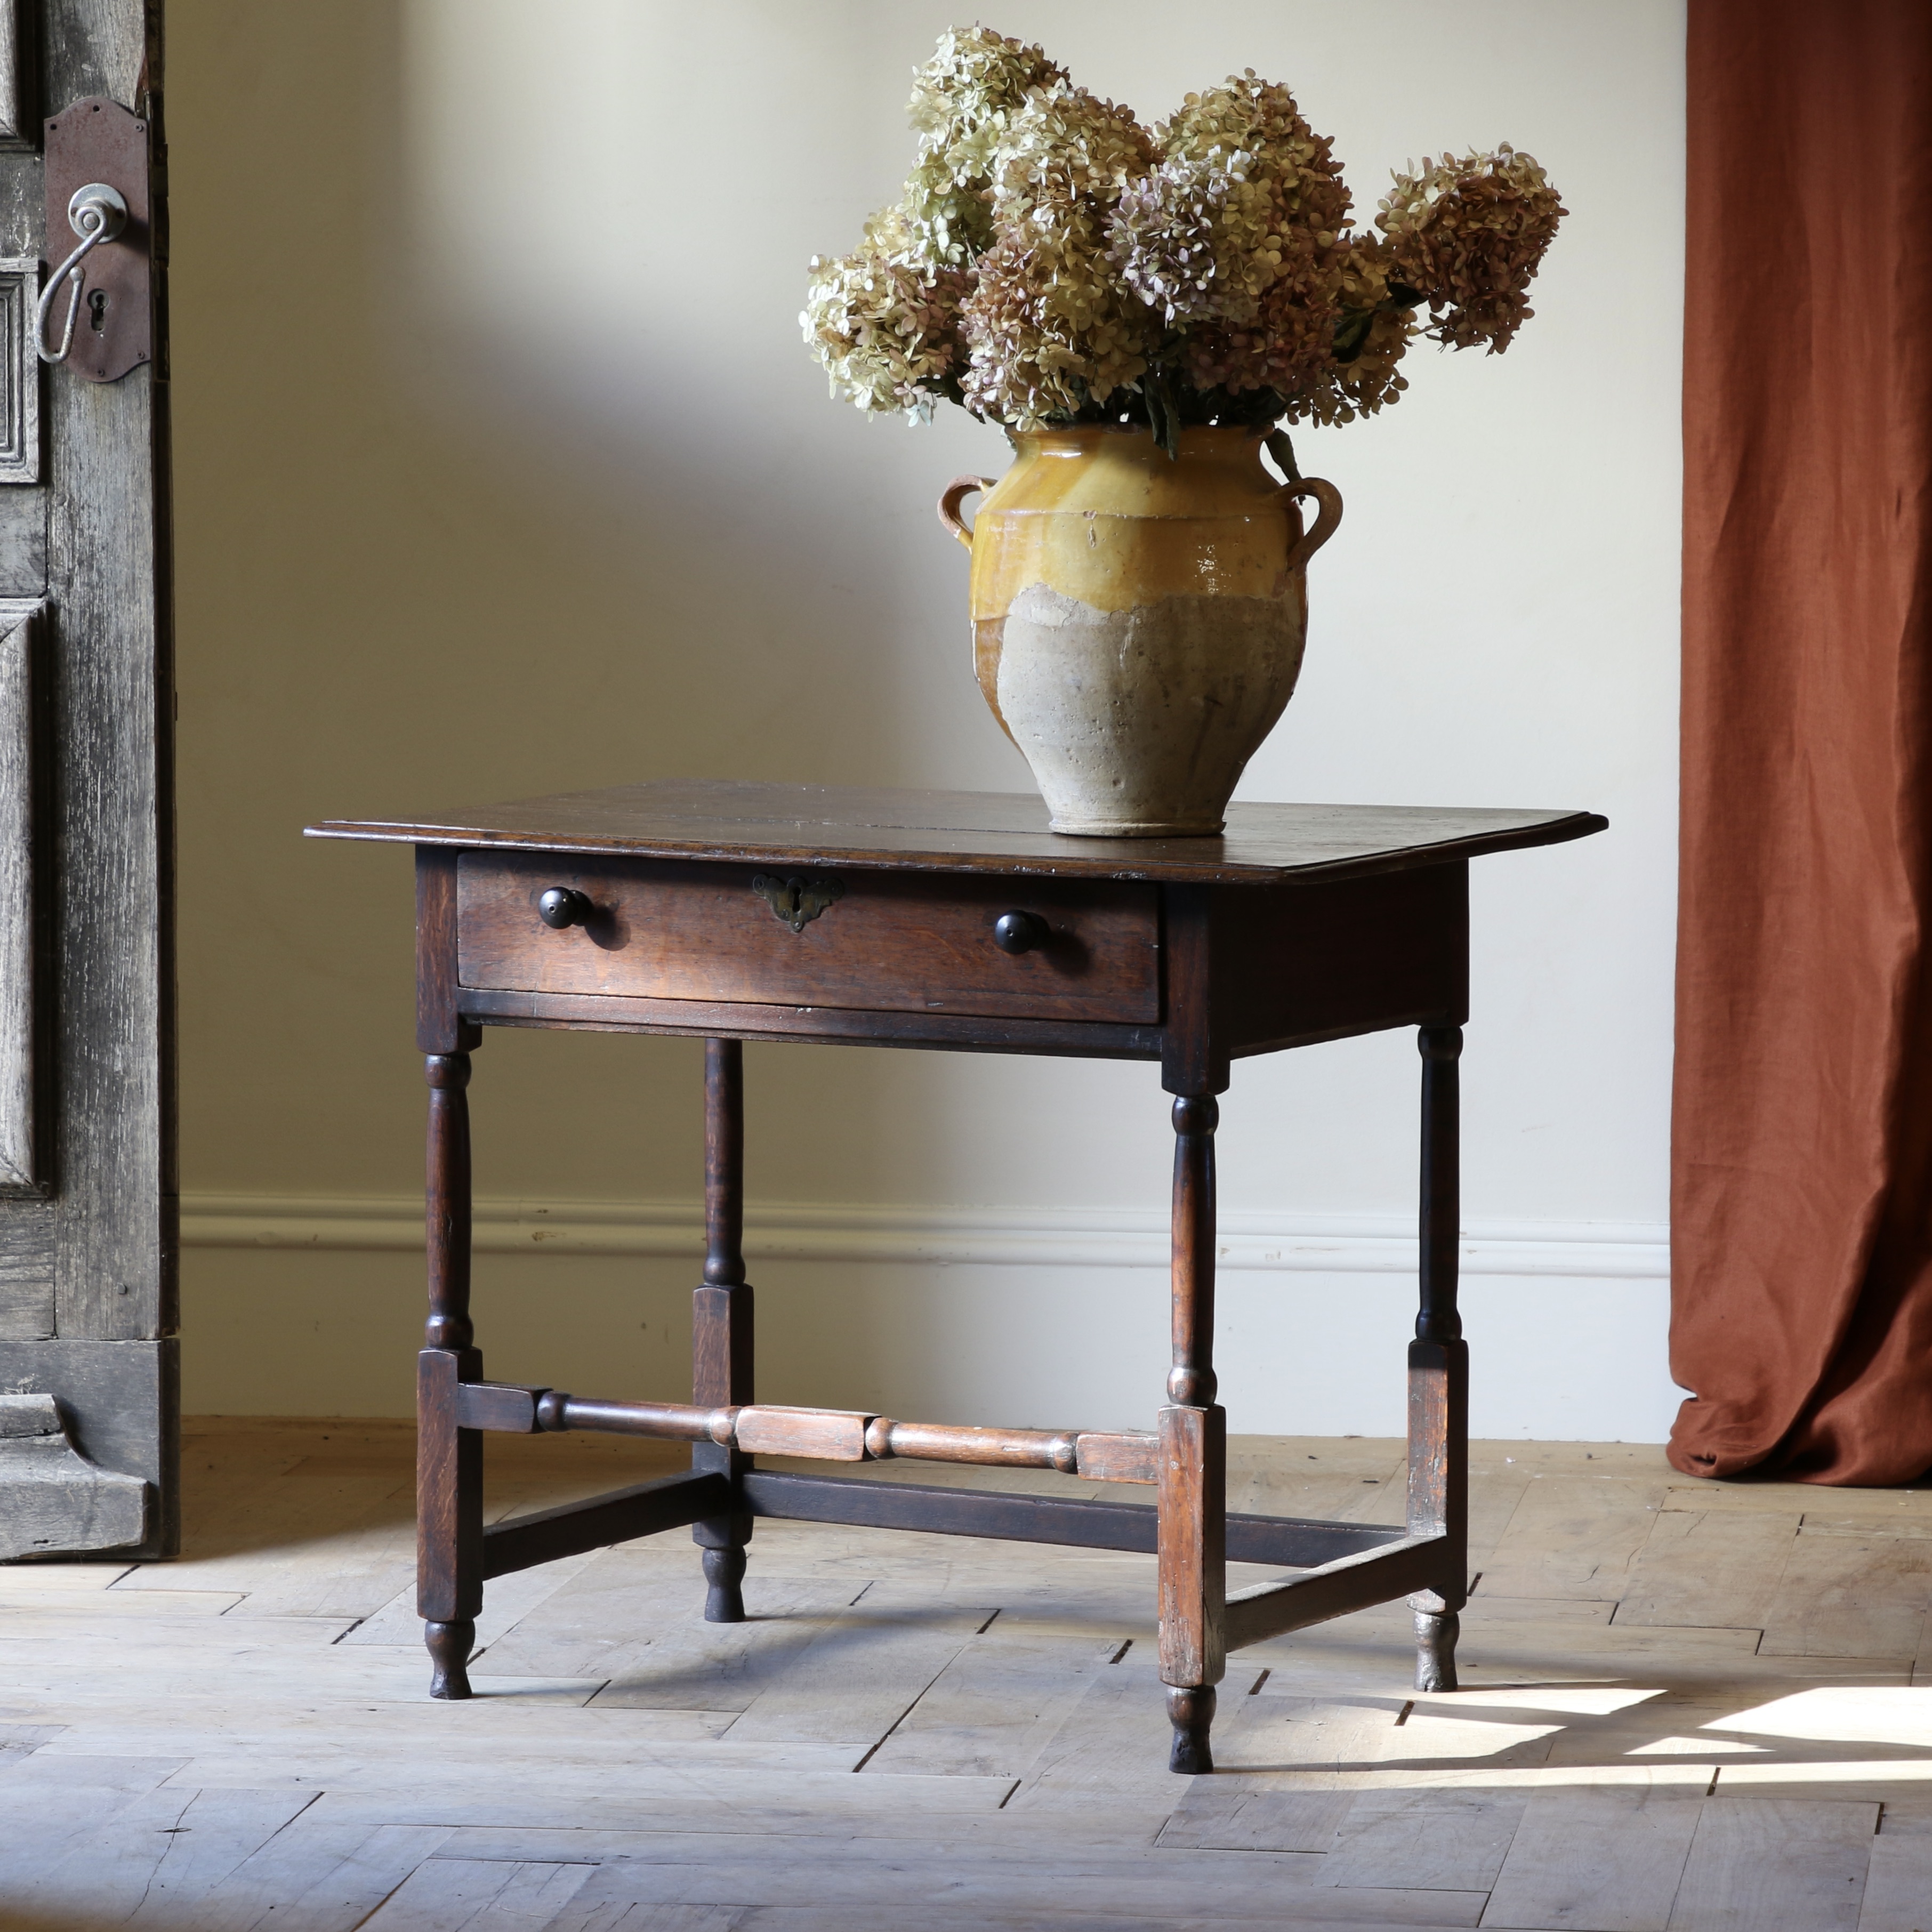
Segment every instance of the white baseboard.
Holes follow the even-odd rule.
[[[891,1207],[778,1204],[747,1208],[745,1244],[748,1257],[844,1262],[1165,1268],[1168,1259],[1166,1216],[1157,1210]],[[418,1197],[191,1193],[182,1198],[182,1239],[185,1247],[331,1251],[411,1250],[423,1246],[423,1209]],[[493,1199],[476,1202],[474,1246],[479,1252],[690,1258],[703,1252],[702,1212],[696,1202]],[[1219,1264],[1230,1270],[1414,1274],[1418,1261],[1413,1222],[1394,1215],[1325,1216],[1231,1210],[1219,1217]],[[1471,1220],[1462,1244],[1462,1268],[1468,1275],[1662,1280],[1669,1276],[1668,1228],[1646,1222]]]

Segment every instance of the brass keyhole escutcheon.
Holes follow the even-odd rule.
[[[844,896],[843,883],[832,875],[786,876],[760,873],[752,878],[752,891],[768,904],[774,916],[797,933]]]

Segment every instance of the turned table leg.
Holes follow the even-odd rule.
[[[1160,1476],[1158,1492],[1159,1656],[1173,1731],[1169,1769],[1185,1774],[1212,1770],[1210,1736],[1219,1681],[1224,1673],[1226,1457],[1225,1412],[1214,1401],[1217,1382],[1212,1366],[1216,1232],[1214,1142],[1219,1105],[1211,1094],[1178,1097],[1172,1111],[1177,1137],[1172,1209],[1172,1370],[1166,1384],[1169,1403],[1160,1412]]]
[[[1436,1587],[1410,1596],[1418,1646],[1415,1688],[1428,1692],[1456,1689],[1455,1656],[1460,1611],[1466,1601],[1468,1353],[1456,1307],[1459,1232],[1459,1057],[1462,1043],[1460,1027],[1422,1028],[1418,1042],[1423,1061],[1421,1147],[1420,1312],[1408,1354],[1408,1521],[1411,1533],[1444,1535],[1448,1545]]]
[[[706,1042],[705,1108],[706,1256],[703,1284],[694,1292],[693,1402],[712,1408],[746,1405],[753,1402],[753,1288],[746,1282],[742,1252],[743,1100],[742,1042],[712,1039]],[[753,1522],[748,1512],[740,1511],[694,1524],[693,1538],[702,1547],[707,1592],[706,1620],[728,1624],[745,1619],[742,1586]],[[736,1484],[750,1460],[734,1448],[704,1442],[693,1447],[693,1468],[724,1473]]]
[[[458,1388],[482,1376],[470,1318],[471,1159],[466,1088],[470,1076],[470,1055],[460,1052],[428,1055],[425,1065],[430,1095],[428,1143],[427,1232],[429,1316],[418,1366],[418,1600],[433,1667],[431,1696],[460,1700],[472,1694],[466,1673],[482,1592],[482,1437],[478,1432],[457,1426]]]

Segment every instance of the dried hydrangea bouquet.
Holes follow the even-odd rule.
[[[1340,166],[1285,88],[1247,74],[1196,95],[1153,128],[1078,86],[1040,50],[977,28],[950,32],[917,76],[910,110],[920,152],[900,201],[874,216],[856,253],[814,262],[804,330],[834,388],[865,410],[925,419],[942,400],[1007,428],[1018,458],[1004,479],[958,478],[942,499],[941,517],[971,551],[976,673],[987,700],[1034,771],[1058,832],[1120,837],[1218,832],[1234,783],[1292,696],[1306,640],[1306,565],[1341,515],[1333,485],[1299,475],[1282,422],[1346,423],[1383,409],[1407,387],[1400,364],[1418,338],[1501,352],[1530,313],[1525,292],[1565,210],[1537,163],[1505,146],[1399,174],[1371,226],[1354,227]],[[971,532],[958,516],[965,494],[988,490]],[[1264,439],[1288,480],[1278,484],[1260,462]],[[1312,500],[1319,514],[1305,531],[1299,505]]]

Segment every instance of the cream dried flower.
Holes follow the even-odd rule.
[[[1128,107],[1100,99],[1081,88],[1064,83],[1035,90],[1010,118],[992,174],[992,211],[996,228],[1051,204],[1072,208],[1094,218],[1096,236],[1126,187],[1147,172],[1154,159],[1150,137]]]
[[[890,208],[872,218],[860,250],[832,261],[813,257],[807,307],[800,318],[805,338],[828,374],[832,394],[848,396],[864,411],[904,411],[914,421],[928,420],[935,401],[958,396],[957,376],[965,353],[958,331],[958,308],[968,281],[964,270],[923,262],[901,210]]]
[[[1236,154],[1252,157],[1243,171],[1272,190],[1281,224],[1300,228],[1328,248],[1346,224],[1352,202],[1328,138],[1315,134],[1286,88],[1262,81],[1250,69],[1216,88],[1187,95],[1180,110],[1154,133],[1163,160],[1229,164]]]
[[[1532,314],[1525,295],[1566,211],[1538,162],[1504,144],[1492,153],[1425,160],[1420,170],[1394,176],[1394,190],[1382,200],[1377,222],[1393,243],[1394,274],[1418,292],[1430,307],[1431,337],[1460,349],[1486,344],[1492,353],[1504,350],[1522,321]]]
[[[1034,90],[1065,86],[1068,76],[1041,48],[976,28],[952,30],[941,38],[933,57],[916,70],[908,118],[921,136],[918,157],[902,200],[908,230],[922,256],[936,265],[966,262],[991,244],[994,230],[988,186],[995,160],[1012,120]]]

